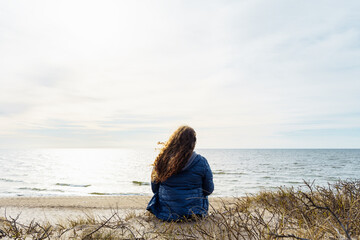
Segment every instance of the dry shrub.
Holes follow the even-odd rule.
[[[295,191],[294,188],[281,188],[275,192],[263,192],[253,197],[253,201],[266,210],[276,221],[268,225],[271,230],[271,234],[277,237],[289,236],[290,235],[295,237],[309,239],[351,239],[351,235],[355,238],[360,236],[360,181],[356,180],[340,181],[334,184],[330,184],[326,187],[318,186],[305,182],[305,187],[299,189]]]
[[[102,218],[91,216],[75,219],[68,219],[64,222],[53,225],[47,224],[41,225],[32,221],[29,225],[19,224],[16,219],[5,216],[5,218],[0,218],[0,238],[9,239],[304,239],[360,239],[360,180],[347,180],[334,183],[324,187],[305,182],[304,186],[298,189],[281,187],[276,191],[266,191],[240,198],[235,198],[229,202],[224,200],[219,208],[211,208],[207,217],[200,219],[195,216],[191,219],[178,222],[163,222],[157,219],[149,212],[137,214],[132,211],[123,217],[115,210],[110,218]]]

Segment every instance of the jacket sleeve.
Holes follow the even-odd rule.
[[[210,195],[213,191],[214,190],[213,175],[209,165],[206,159],[205,160],[205,171],[203,179],[203,185],[202,183],[203,192],[204,196],[206,196]]]
[[[153,181],[153,177],[152,177],[155,170],[154,171],[154,167],[152,170],[151,177],[151,188],[153,193],[154,193],[158,192],[160,184],[161,183],[156,183],[156,181]]]
[[[158,192],[160,183],[157,183],[152,181],[151,184],[152,192],[154,193]]]

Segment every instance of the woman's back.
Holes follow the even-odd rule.
[[[206,215],[208,210],[208,201],[207,196],[212,193],[214,188],[211,171],[206,159],[200,155],[199,155],[194,152],[190,159],[191,163],[186,166],[181,172],[168,178],[165,182],[156,184],[157,183],[152,183],[154,193],[158,195],[154,200],[159,202],[154,202],[154,206],[153,208],[151,200],[147,209],[152,211],[158,218],[165,220],[176,220],[184,217],[189,218],[192,214],[201,215]]]
[[[159,155],[155,161],[151,184],[154,195],[148,205],[147,209],[160,219],[168,221],[177,220],[184,218],[188,218],[195,214],[203,216],[207,214],[208,208],[208,201],[207,197],[214,190],[213,177],[210,167],[206,159],[193,151],[196,139],[194,130],[189,127],[185,126],[179,128],[172,136],[169,143]],[[186,134],[190,135],[190,141],[184,140],[184,145],[191,146],[185,152],[188,157],[178,157],[175,162],[172,156],[178,156],[172,147],[172,142],[182,138]],[[176,171],[172,170],[173,174],[168,174],[169,169],[177,169]],[[182,148],[181,144],[177,147]]]

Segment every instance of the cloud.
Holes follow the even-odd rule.
[[[253,1],[108,1],[101,3],[94,1],[31,2],[21,1],[4,1],[0,3],[0,84],[0,130],[7,134],[2,141],[11,147],[17,139],[25,145],[33,137],[37,145],[66,146],[148,146],[153,142],[166,139],[167,135],[180,124],[189,124],[198,130],[205,140],[200,144],[205,147],[300,147],[309,142],[311,133],[304,137],[301,132],[330,129],[358,128],[358,116],[352,115],[360,109],[358,93],[360,89],[360,45],[359,16],[360,4],[356,1],[341,3],[336,1],[324,2],[303,1],[299,2],[279,0],[270,2],[257,0]],[[301,134],[301,140],[287,145],[290,132]],[[314,138],[313,146],[319,146],[324,142]],[[353,135],[344,145],[353,144]],[[60,123],[65,123],[75,127],[67,127]]]

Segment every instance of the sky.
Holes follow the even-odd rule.
[[[166,141],[171,133],[180,125],[190,125],[197,133],[197,148],[360,148],[360,1],[264,0],[176,0],[128,1],[56,0],[2,0],[0,4],[0,148],[125,148],[129,147],[154,148],[158,141]]]

